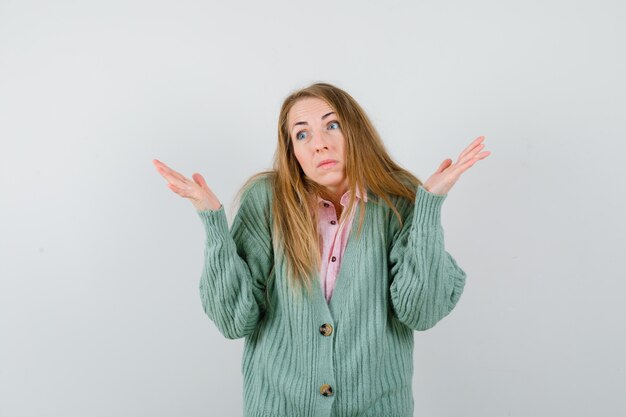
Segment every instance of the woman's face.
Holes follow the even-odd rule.
[[[347,191],[348,183],[345,172],[345,159],[344,150],[345,140],[338,121],[338,117],[332,108],[323,100],[316,98],[305,98],[297,101],[290,110],[287,117],[288,128],[295,155],[306,176],[317,183],[328,188],[330,192],[339,197]]]

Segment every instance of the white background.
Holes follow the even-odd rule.
[[[480,134],[492,155],[468,170],[451,190],[442,210],[446,247],[468,275],[465,291],[455,310],[432,330],[415,333],[415,416],[617,416],[626,413],[626,319],[624,257],[626,246],[624,175],[626,128],[626,6],[623,1],[391,1],[301,2],[268,0],[261,2],[187,1],[0,1],[0,417],[53,416],[237,416],[242,414],[241,340],[225,340],[202,310],[198,290],[203,258],[203,228],[192,204],[171,192],[150,161],[156,157],[186,175],[201,172],[232,215],[234,194],[251,174],[272,166],[279,106],[291,90],[322,80],[344,88],[364,106],[395,159],[424,182],[446,157],[455,158]]]

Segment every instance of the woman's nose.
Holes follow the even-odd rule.
[[[316,151],[321,149],[328,148],[327,143],[327,139],[324,134],[324,132],[316,132],[313,136],[313,145]]]

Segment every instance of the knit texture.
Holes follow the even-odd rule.
[[[369,192],[362,233],[357,236],[359,212],[362,208],[357,208],[332,300],[327,303],[317,276],[310,300],[303,296],[299,302],[290,293],[284,257],[274,253],[271,235],[271,182],[265,178],[257,181],[242,195],[241,204],[229,231],[224,209],[197,211],[206,231],[205,260],[199,287],[203,310],[227,339],[245,338],[242,365],[244,385],[244,417],[375,417],[412,417],[414,407],[412,388],[413,362],[413,330],[426,330],[433,327],[455,307],[463,291],[466,275],[444,248],[444,236],[440,219],[441,207],[447,195],[435,195],[418,186],[415,205],[400,196],[393,200],[404,221],[402,228],[390,207]],[[325,384],[331,385],[332,395],[321,395],[320,387]],[[319,327],[325,324],[332,326],[332,334],[322,334]]]

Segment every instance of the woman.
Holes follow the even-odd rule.
[[[456,163],[447,158],[424,184],[392,160],[364,111],[348,93],[329,84],[317,83],[291,94],[283,103],[278,122],[278,143],[273,170],[254,175],[243,188],[240,207],[229,231],[222,205],[199,173],[192,176],[193,182],[154,159],[155,168],[167,179],[169,188],[194,204],[206,231],[205,264],[200,283],[200,297],[205,311],[226,338],[245,338],[242,369],[244,380],[244,415],[252,417],[333,416],[412,416],[413,331],[430,329],[454,308],[463,290],[466,275],[445,248],[440,216],[442,202],[462,173],[490,152],[481,152],[483,136],[473,141],[461,154]]]

